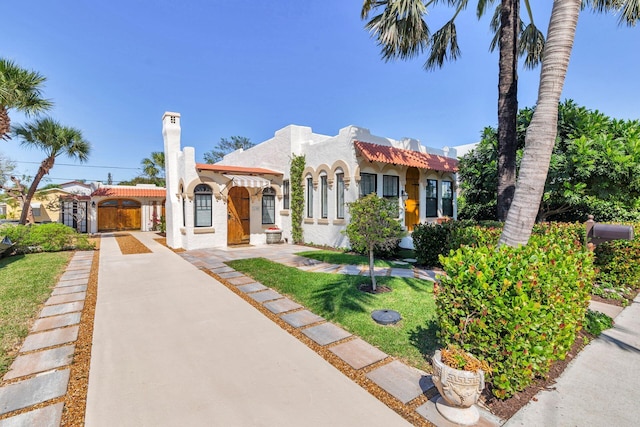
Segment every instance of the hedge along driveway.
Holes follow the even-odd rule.
[[[385,277],[379,277],[378,285],[390,287],[393,291],[375,295],[357,290],[360,284],[369,283],[369,277],[322,273],[307,272],[259,258],[227,262],[231,267],[248,275],[265,285],[286,295],[315,313],[339,325],[390,355],[418,368],[430,371],[430,367],[424,355],[432,355],[437,346],[435,304],[433,292],[433,282],[416,279]],[[400,323],[390,326],[377,325],[371,318],[371,312],[378,309],[390,309],[398,311],[403,318]]]
[[[41,253],[16,256],[0,259],[0,378],[6,373],[13,359],[12,353],[27,335],[31,321],[37,314],[40,306],[46,301],[56,283],[58,278],[63,272],[74,252],[57,252],[55,253]]]

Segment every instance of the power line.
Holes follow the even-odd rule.
[[[58,165],[62,166],[83,167],[92,168],[115,169],[116,169],[142,170],[141,169],[140,167],[134,168],[130,167],[108,166],[81,165],[75,164],[57,163],[56,162],[54,166],[58,166]],[[14,161],[12,161],[13,163],[32,164],[41,164],[41,162]]]

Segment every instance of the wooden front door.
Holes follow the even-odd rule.
[[[233,187],[229,190],[228,197],[228,218],[227,229],[228,237],[227,239],[228,245],[248,244],[250,239],[250,198],[247,189],[242,187]]]
[[[101,202],[98,207],[98,231],[110,231],[133,230],[137,230],[141,229],[141,205],[138,201],[123,199],[114,199]]]
[[[405,225],[408,231],[413,231],[415,225],[419,223],[420,214],[419,213],[419,170],[416,168],[408,168],[406,176],[406,185],[405,190],[408,195],[408,197],[405,203]]]

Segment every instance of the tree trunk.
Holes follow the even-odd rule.
[[[0,139],[9,140],[11,139],[10,132],[10,120],[7,108],[4,106],[0,105]]]
[[[525,138],[525,149],[521,165],[513,202],[509,211],[499,243],[514,246],[527,244],[539,209],[549,168],[550,160],[557,134],[558,107],[573,45],[581,4],[581,0],[554,0],[543,57],[537,104]]]
[[[499,93],[498,104],[498,158],[497,217],[500,222],[505,220],[513,199],[516,183],[516,160],[517,138],[516,128],[518,107],[517,92],[518,41],[519,29],[519,0],[501,0],[501,22],[499,40],[499,78],[498,89]]]
[[[53,166],[55,161],[55,156],[51,156],[43,160],[31,184],[27,193],[26,198],[22,210],[20,219],[19,224],[25,225],[28,218],[30,223],[34,223],[30,205],[31,201],[40,182],[44,175],[48,174],[50,170]]]
[[[374,268],[374,249],[370,247],[369,252],[369,268],[372,286],[372,291],[375,292],[377,288],[376,277],[375,279]]]

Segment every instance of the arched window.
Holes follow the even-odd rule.
[[[262,196],[262,224],[275,224],[275,197],[276,193],[274,189],[270,187],[263,189]]]
[[[212,227],[212,188],[205,184],[198,184],[194,190],[194,227]]]

